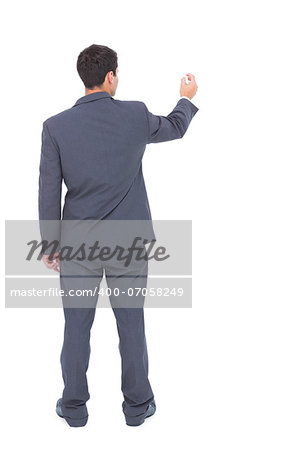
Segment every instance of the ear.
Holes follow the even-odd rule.
[[[114,77],[113,72],[114,71],[111,71],[107,73],[107,76],[108,82],[112,83],[113,79],[113,75]]]

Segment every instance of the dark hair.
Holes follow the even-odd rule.
[[[85,86],[85,87],[90,89],[94,87],[99,87],[104,81],[107,73],[111,71],[116,75],[116,69],[118,65],[117,57],[117,53],[113,50],[105,46],[93,44],[85,49],[79,54],[77,62],[77,71]]]

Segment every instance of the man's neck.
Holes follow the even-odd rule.
[[[85,95],[88,95],[92,93],[99,92],[105,92],[110,93],[105,90],[101,89],[97,89],[93,90],[85,89]]]

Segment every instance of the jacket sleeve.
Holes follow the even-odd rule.
[[[181,98],[177,103],[172,112],[167,116],[154,115],[149,111],[144,103],[148,124],[148,136],[147,143],[157,143],[179,139],[183,137],[193,117],[197,113],[198,109],[189,99]]]
[[[44,122],[42,132],[42,141],[39,172],[39,193],[38,198],[40,231],[42,240],[47,240],[49,243],[53,241],[58,241],[57,251],[59,247],[60,235],[61,204],[62,172],[60,154],[58,148],[50,134],[46,122]],[[51,248],[50,248],[42,253],[48,254],[51,253]]]

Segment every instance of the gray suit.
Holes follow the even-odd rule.
[[[180,99],[171,113],[167,116],[160,116],[151,114],[144,103],[139,101],[118,101],[106,92],[96,92],[78,99],[73,107],[47,119],[43,123],[39,186],[39,220],[139,220],[151,222],[151,215],[142,170],[142,159],[147,143],[157,143],[182,138],[198,108],[191,102],[184,98]],[[123,410],[127,420],[133,424],[145,414],[147,407],[154,397],[148,378],[148,363],[144,324],[143,308],[113,308],[117,323],[120,342],[119,348],[122,360],[122,391],[124,395]],[[65,383],[62,408],[65,416],[69,418],[71,426],[79,426],[85,423],[87,415],[86,402],[89,397],[86,375],[89,358],[89,334],[94,318],[97,298],[91,308],[67,308],[64,303],[65,325],[65,335],[61,358],[63,376]],[[71,288],[71,279],[64,279],[64,269],[61,264],[60,279],[63,288]],[[61,189],[63,179],[67,188],[63,211],[61,215]],[[98,266],[98,277],[92,283],[100,283],[103,275],[103,267]],[[91,268],[80,266],[80,275],[91,273]],[[153,231],[145,237],[149,240],[155,237]],[[147,272],[147,267],[138,268],[143,273]],[[60,240],[58,229],[57,235],[52,237]],[[109,282],[113,284],[115,280],[112,276]],[[108,265],[106,275],[111,269]]]

